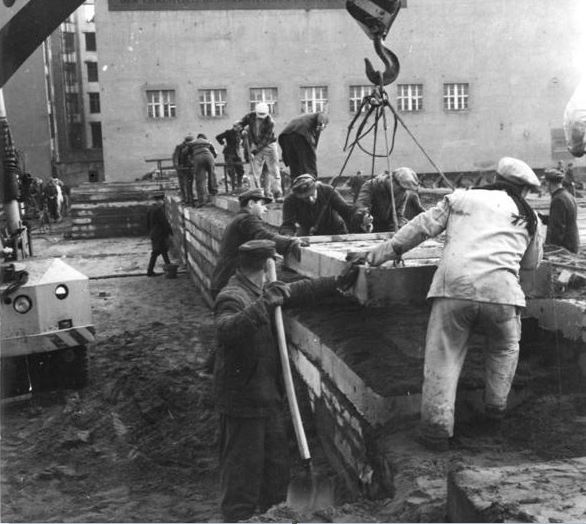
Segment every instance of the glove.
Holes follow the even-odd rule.
[[[349,290],[354,284],[358,276],[359,272],[359,267],[354,264],[349,264],[339,276],[337,277],[336,282],[337,287],[341,292],[345,292]]]
[[[366,258],[367,252],[348,252],[346,256],[346,261],[351,263],[353,266],[362,265],[366,263]]]
[[[287,250],[287,255],[289,255],[293,257],[297,262],[300,262],[301,258],[301,249],[302,243],[298,238],[294,238],[290,243]]]
[[[262,298],[267,308],[272,309],[278,306],[282,306],[285,300],[289,298],[291,294],[288,284],[280,281],[274,281],[264,286]]]

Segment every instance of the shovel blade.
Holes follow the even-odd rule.
[[[287,506],[298,512],[314,511],[328,508],[334,505],[335,501],[335,487],[332,479],[311,474],[292,479],[288,487],[287,500]]]

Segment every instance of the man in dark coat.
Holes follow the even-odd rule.
[[[171,264],[168,253],[170,238],[173,234],[172,229],[166,217],[164,207],[164,194],[158,194],[153,197],[156,203],[147,211],[147,227],[151,241],[152,249],[147,271],[147,276],[151,277],[160,275],[162,273],[155,273],[154,269],[156,261],[159,255],[162,255],[165,264]]]
[[[362,185],[356,203],[358,208],[371,214],[373,218],[373,232],[385,232],[397,230],[417,215],[425,210],[421,204],[418,194],[419,181],[415,172],[411,168],[404,167],[396,169],[392,174],[384,173],[369,180]],[[395,204],[398,223],[396,229],[394,225],[393,200]]]
[[[281,235],[272,231],[262,219],[267,210],[265,204],[272,201],[270,197],[265,197],[261,189],[252,189],[239,195],[240,210],[226,228],[220,246],[218,260],[212,278],[211,294],[213,299],[225,285],[236,270],[238,255],[238,248],[247,241],[258,239],[266,239],[275,241],[277,252],[282,255],[291,254],[299,259],[300,254],[300,240]]]
[[[280,281],[265,283],[267,259],[276,255],[275,243],[268,240],[253,240],[239,247],[239,268],[216,298],[214,309],[217,330],[218,352],[214,373],[216,402],[220,417],[220,461],[221,509],[225,522],[235,522],[251,518],[257,509],[263,512],[272,506],[285,500],[289,478],[288,440],[285,416],[285,394],[273,314],[276,306],[301,306],[313,303],[320,297],[334,294],[337,288],[347,289],[354,283],[358,270],[352,267],[339,277],[329,277],[286,284]]]
[[[292,185],[291,192],[285,199],[283,206],[283,221],[279,231],[284,235],[296,236],[346,234],[351,223],[361,220],[355,219],[356,208],[348,204],[338,192],[332,186],[316,181],[310,174],[304,174],[297,177]]]
[[[244,170],[242,163],[242,159],[240,155],[241,137],[237,121],[232,128],[226,130],[215,137],[218,142],[223,146],[223,150],[224,160],[226,164],[235,164],[226,166],[227,172],[230,179],[233,191],[241,189]]]
[[[199,133],[194,141],[190,144],[191,150],[191,157],[195,173],[195,178],[196,190],[198,201],[198,207],[201,207],[210,201],[209,195],[213,195],[217,194],[217,182],[215,172],[215,158],[218,157],[214,147],[207,139],[205,134]]]
[[[551,169],[545,171],[545,178],[551,198],[550,211],[549,216],[539,214],[543,222],[547,227],[547,233],[545,243],[564,247],[574,253],[578,253],[580,245],[579,233],[577,223],[577,204],[575,198],[563,186],[565,174],[557,169]]]
[[[194,139],[193,134],[188,134],[181,143],[175,147],[172,158],[173,166],[177,173],[181,199],[187,205],[193,205],[193,188],[194,172],[192,163],[190,146]]]
[[[297,176],[308,173],[317,178],[316,152],[320,135],[327,125],[328,121],[328,117],[323,112],[304,114],[293,119],[288,123],[280,134],[278,139],[282,152],[282,158],[285,165],[290,167],[290,171],[291,181],[293,182]]]

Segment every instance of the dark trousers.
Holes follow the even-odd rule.
[[[187,204],[194,204],[194,194],[193,190],[194,174],[195,172],[193,166],[188,168],[184,168],[182,180],[183,183],[184,201]]]
[[[305,138],[297,134],[280,135],[279,142],[283,151],[283,156],[287,161],[290,171],[291,183],[298,176],[302,174],[311,174],[317,177],[316,154],[315,150],[310,145]]]
[[[211,154],[200,154],[195,157],[195,177],[197,197],[199,206],[206,203],[208,199],[208,194],[217,194],[217,182],[215,172],[215,163]]]
[[[286,499],[289,474],[288,444],[284,414],[279,411],[270,416],[258,418],[249,418],[221,415],[220,422],[221,511],[226,522],[234,522],[250,518],[257,508],[262,512]]]
[[[159,255],[162,255],[163,259],[166,264],[170,264],[171,263],[169,258],[167,249],[159,249],[153,248],[148,265],[147,274],[153,274],[155,265],[157,259]]]
[[[227,171],[231,184],[233,190],[241,188],[244,171],[243,165],[231,165],[226,167]],[[242,160],[237,152],[233,151],[228,151],[224,150],[224,159],[226,164],[235,163],[241,163]]]

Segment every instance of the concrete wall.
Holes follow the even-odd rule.
[[[344,9],[318,9],[109,11],[107,1],[97,3],[97,27],[104,123],[104,147],[106,180],[131,180],[147,171],[146,157],[169,156],[186,131],[203,132],[212,138],[249,110],[249,87],[276,87],[279,91],[278,131],[300,111],[299,86],[327,85],[331,123],[319,146],[319,167],[322,177],[338,173],[345,155],[341,148],[350,119],[348,86],[367,84],[362,58],[370,57],[378,68],[380,63],[368,39]],[[462,0],[446,3],[439,0],[409,0],[394,24],[385,44],[399,56],[402,69],[397,83],[423,83],[425,109],[419,113],[403,113],[404,121],[444,172],[490,169],[503,154],[521,157],[537,168],[555,164],[559,155],[552,155],[551,129],[561,129],[563,110],[577,82],[586,59],[580,48],[583,31],[582,0],[504,0],[497,2]],[[171,119],[149,120],[146,113],[146,89],[175,89],[177,116]],[[392,165],[412,165],[417,171],[434,171],[406,133],[399,129]],[[216,120],[199,117],[198,89],[227,88],[227,115]],[[451,114],[443,111],[442,91],[444,82],[468,82],[470,86],[470,111]],[[370,170],[370,159],[356,152],[347,170]],[[391,101],[395,104],[396,84],[388,88]],[[381,161],[377,170],[387,166]]]
[[[18,151],[24,153],[24,167],[36,177],[49,178],[51,174],[51,141],[44,72],[43,50],[39,47],[10,79],[3,88],[5,102],[8,121],[11,129],[13,140]]]

